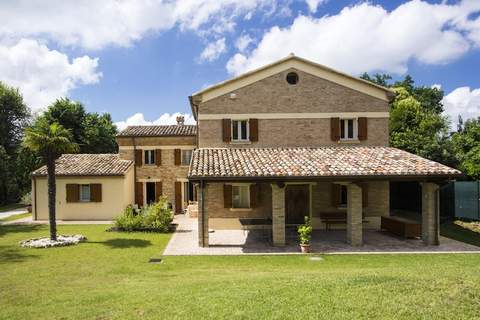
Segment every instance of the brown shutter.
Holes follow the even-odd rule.
[[[367,183],[363,183],[359,186],[361,186],[362,192],[362,207],[368,207],[368,185]]]
[[[175,212],[178,214],[182,213],[182,199],[181,186],[182,182],[175,181]]]
[[[137,166],[141,166],[142,164],[142,150],[135,150],[135,165]]]
[[[161,149],[156,149],[155,152],[155,162],[156,166],[161,166],[162,160],[161,156],[162,152],[161,154]]]
[[[341,185],[333,183],[332,182],[332,186],[331,193],[332,191],[331,197],[332,205],[333,207],[337,207],[340,205],[341,199]]]
[[[135,186],[135,202],[139,207],[143,206],[143,183],[141,182],[136,182]]]
[[[232,186],[230,185],[224,184],[223,192],[224,200],[224,208],[231,208],[232,206]]]
[[[338,118],[331,118],[331,140],[334,141],[338,141],[340,138],[340,119]]]
[[[90,184],[90,201],[95,202],[101,202],[102,200],[102,185],[100,184]]]
[[[223,141],[226,142],[230,142],[231,140],[231,120],[229,119],[223,119],[223,124],[222,128],[223,136]]]
[[[362,117],[358,118],[358,139],[361,140],[366,140],[367,138],[367,118],[365,117]]]
[[[258,119],[250,119],[249,122],[249,137],[251,142],[255,142],[258,141]]]
[[[79,184],[67,184],[66,187],[66,201],[67,203],[72,202],[79,202],[79,193],[80,187],[79,189]]]
[[[155,185],[156,200],[159,201],[161,196],[162,196],[163,190],[163,185],[161,181],[160,182],[156,182]]]
[[[258,190],[258,186],[257,184],[254,184],[250,185],[250,208],[256,208],[258,204],[258,194],[259,194]]]
[[[178,166],[181,164],[181,149],[174,149],[174,163],[177,167]]]

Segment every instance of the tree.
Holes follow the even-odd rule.
[[[23,144],[26,148],[40,155],[45,161],[47,166],[49,219],[50,229],[50,240],[57,240],[56,229],[56,210],[55,206],[56,200],[56,189],[55,160],[63,153],[78,152],[78,145],[72,141],[73,137],[70,131],[56,122],[50,123],[43,118],[37,121],[35,125],[26,129]]]
[[[74,142],[80,145],[80,153],[112,153],[117,152],[117,147],[115,137],[117,130],[108,113],[100,115],[96,113],[88,113],[80,102],[75,102],[67,98],[63,98],[55,101],[41,117],[45,118],[48,123],[52,123],[57,122],[67,129],[71,130]]]
[[[459,123],[459,127],[457,132],[452,135],[452,142],[454,147],[455,153],[460,165],[460,169],[473,179],[480,179],[480,117],[476,119],[470,119],[464,122],[463,121]]]

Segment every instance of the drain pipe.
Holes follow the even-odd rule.
[[[136,199],[138,191],[137,188],[137,171],[136,154],[136,146],[135,137],[132,137],[132,141],[134,154],[133,153],[134,163],[134,201],[136,204]]]

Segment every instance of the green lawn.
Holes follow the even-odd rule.
[[[24,208],[26,206],[23,204],[14,203],[16,204],[12,204],[2,205],[0,207],[0,212],[4,212],[10,210],[12,210],[20,208]]]
[[[476,221],[468,221],[456,220],[447,222],[441,225],[441,235],[460,241],[468,243],[473,245],[480,246],[480,222]]]
[[[2,222],[12,221],[28,217],[32,215],[31,213],[24,213],[20,214],[17,214],[9,216],[5,218],[1,218],[0,220],[0,224]]]
[[[282,256],[166,257],[161,265],[148,263],[150,257],[159,257],[170,236],[163,234],[105,232],[106,226],[91,225],[73,226],[59,226],[59,231],[64,234],[81,233],[88,237],[88,241],[77,246],[51,249],[26,249],[17,247],[18,241],[47,234],[47,226],[5,226],[0,226],[0,319],[156,319],[187,318],[192,319],[215,318],[261,319],[266,318],[289,319],[367,319],[371,318],[394,319],[469,319],[478,317],[480,309],[480,255],[379,255],[323,256],[321,261],[311,261],[308,256]]]

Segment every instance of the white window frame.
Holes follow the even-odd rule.
[[[250,189],[250,184],[232,184],[232,209],[236,210],[240,209],[247,209],[247,210],[251,208]],[[247,189],[246,196],[248,205],[245,207],[237,207],[235,206],[234,195],[234,188],[242,188],[242,187]]]
[[[231,141],[234,142],[248,142],[250,141],[249,132],[249,120],[247,119],[232,119],[231,122]],[[246,138],[244,139],[234,139],[234,130],[237,130],[237,137],[240,137],[241,135],[241,124],[242,122],[246,122]],[[237,124],[236,128],[234,128],[234,122],[238,123]]]
[[[358,119],[356,118],[341,118],[340,121],[340,129],[339,127],[340,133],[340,139],[341,141],[358,140]],[[352,120],[353,122],[353,135],[350,139],[350,137],[348,137],[348,124],[347,126],[348,120]],[[343,131],[344,136],[342,139],[342,131],[341,133],[342,128],[342,124],[344,121],[344,133]]]
[[[144,165],[155,165],[156,159],[155,149],[143,149],[143,160]],[[146,154],[147,152],[152,154],[154,156],[150,156],[149,159],[151,161],[153,157],[153,163],[147,163],[147,158]]]
[[[189,166],[193,155],[193,150],[191,149],[181,149],[181,165],[184,166]],[[186,152],[190,152],[190,157],[188,163],[185,163],[184,160],[184,155]]]
[[[80,184],[79,191],[79,201],[82,202],[91,202],[91,191],[90,184]],[[83,190],[85,186],[88,190],[88,197],[86,198],[84,198],[85,194]]]

